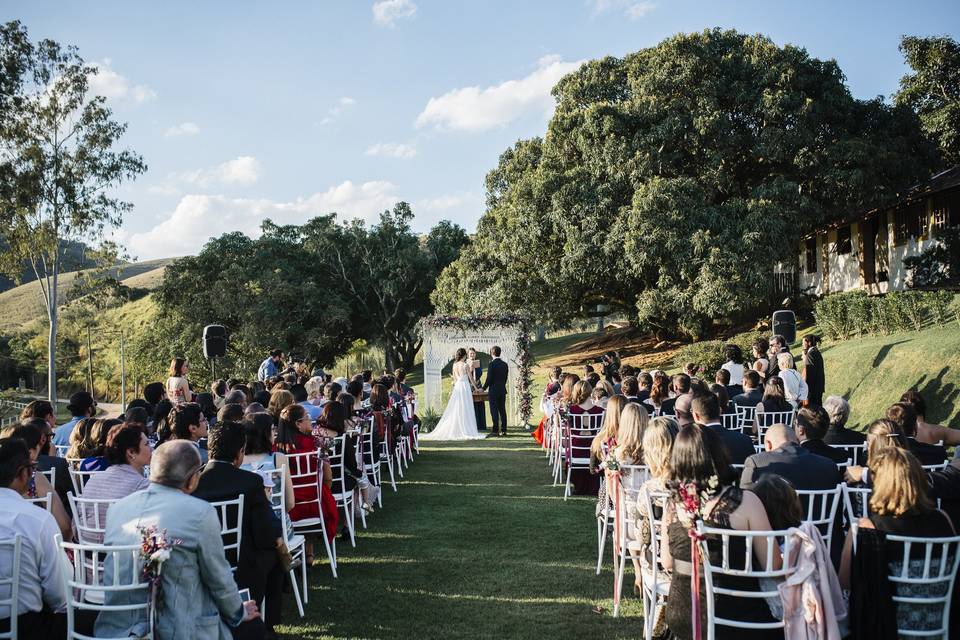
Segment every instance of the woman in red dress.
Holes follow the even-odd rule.
[[[570,416],[587,414],[592,415],[604,415],[604,409],[593,402],[591,398],[593,391],[592,385],[587,380],[581,380],[574,385],[571,396],[571,402],[568,412]],[[571,474],[571,481],[574,495],[588,495],[597,496],[600,484],[600,476],[593,473],[588,469],[574,469]],[[578,447],[579,451],[589,450],[596,433],[581,431],[573,427],[571,431],[571,439],[572,445]],[[585,419],[580,425],[587,427],[590,423]]]
[[[299,520],[320,517],[322,512],[328,539],[332,540],[336,534],[339,521],[338,510],[330,488],[332,480],[328,464],[320,465],[320,457],[308,456],[309,473],[316,473],[317,487],[307,484],[294,487],[295,506],[290,512],[290,518],[295,523]],[[300,404],[292,404],[285,407],[280,413],[274,446],[274,450],[288,455],[308,452],[316,454],[322,445],[313,435],[313,424],[305,409]],[[313,558],[312,542],[308,549],[308,562]]]

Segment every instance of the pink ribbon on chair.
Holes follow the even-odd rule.
[[[607,471],[607,478],[612,480],[615,488],[613,495],[614,517],[613,547],[614,563],[614,602],[615,606],[619,603],[621,595],[621,587],[619,578],[619,570],[618,563],[620,556],[622,542],[621,537],[621,506],[623,503],[623,493],[622,478],[621,471]]]

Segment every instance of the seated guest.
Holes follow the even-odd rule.
[[[771,527],[762,503],[752,492],[739,488],[724,447],[715,430],[695,425],[681,428],[674,442],[671,454],[669,487],[672,495],[665,508],[662,527],[661,564],[673,572],[666,609],[667,626],[674,637],[686,639],[695,637],[692,621],[691,588],[692,559],[690,530],[695,528],[700,515],[689,513],[679,487],[690,488],[706,502],[699,510],[707,526],[738,531],[769,531]],[[716,616],[761,623],[775,622],[766,603],[763,599],[715,595],[714,606]],[[768,549],[766,537],[753,540],[753,568],[778,570],[782,563],[779,548]],[[718,638],[783,638],[783,629],[761,630],[720,628],[725,632]],[[757,578],[722,576],[716,580],[722,588],[746,591],[760,591]],[[749,550],[740,541],[729,544],[729,555],[722,557],[732,568],[745,568]],[[718,536],[706,538],[706,547],[712,562],[720,563],[723,552],[722,539]],[[706,608],[706,591],[701,584],[699,609],[705,616]],[[772,566],[767,566],[768,551]]]
[[[761,402],[763,393],[760,389],[760,375],[755,371],[750,370],[744,373],[742,386],[743,392],[732,397],[731,402],[737,406],[755,408],[757,404]]]
[[[602,379],[597,381],[591,397],[595,405],[605,410],[609,400],[613,395],[613,385],[605,380]]]
[[[594,434],[592,432],[588,435],[576,427],[588,428],[592,423],[587,420],[574,421],[573,416],[588,415],[599,415],[605,413],[602,408],[594,404],[591,398],[593,390],[592,386],[587,380],[580,380],[573,387],[568,411],[573,428],[571,432],[571,443],[584,452],[590,448]],[[598,475],[590,473],[589,469],[573,469],[570,475],[573,495],[588,495],[597,496],[600,484]],[[603,425],[601,420],[597,425]]]
[[[886,417],[897,425],[900,431],[906,439],[908,448],[918,459],[922,465],[935,465],[942,464],[946,459],[946,449],[942,446],[920,442],[917,438],[917,415],[911,404],[900,402],[889,407],[886,413]]]
[[[67,407],[72,416],[70,420],[62,425],[56,428],[53,443],[58,446],[68,446],[70,443],[70,436],[75,425],[82,419],[94,416],[96,412],[96,403],[91,394],[85,391],[81,391],[73,394]]]
[[[246,409],[239,403],[227,403],[218,411],[217,422],[222,422],[227,421],[236,422],[242,420],[246,414],[246,410],[258,403],[252,403],[252,405],[247,405]],[[267,411],[264,407],[260,406],[260,410]]]
[[[281,388],[275,388],[271,393],[270,400],[266,410],[274,417],[275,424],[279,424],[280,415],[285,407],[296,404],[293,394],[288,390]],[[308,417],[311,414],[307,413]]]
[[[304,407],[313,422],[320,416],[320,408],[310,403],[308,394],[304,385],[296,384],[291,387],[290,392],[293,395],[294,401]]]
[[[755,450],[751,439],[739,431],[726,429],[722,425],[719,403],[717,397],[712,394],[693,398],[691,408],[694,422],[708,430],[715,432],[725,449],[727,458],[734,464],[743,464],[746,459],[754,454]]]
[[[27,485],[23,498],[43,498],[51,495],[51,512],[56,521],[65,540],[72,540],[72,522],[70,516],[56,491],[44,474],[35,472]],[[34,470],[38,467],[37,463],[44,440],[43,434],[34,421],[30,420],[26,422],[16,423],[0,429],[0,438],[17,438],[24,442],[28,450],[31,464]]]
[[[322,377],[313,376],[304,384],[304,388],[307,394],[306,402],[315,407],[319,407],[322,399],[324,382]]]
[[[590,452],[590,460],[591,470],[597,471],[606,457],[606,452],[617,444],[617,434],[619,430],[621,416],[627,403],[624,396],[616,395],[608,402],[601,428],[591,443]]]
[[[912,389],[902,395],[900,402],[911,405],[916,415],[917,423],[916,440],[922,443],[936,445],[941,443],[946,446],[960,445],[960,430],[935,424],[927,423],[926,418],[926,403],[918,391]]]
[[[62,576],[62,555],[55,543],[55,536],[62,531],[53,516],[45,510],[25,501],[22,496],[29,493],[34,477],[35,466],[26,443],[21,438],[0,438],[0,510],[4,514],[0,521],[0,539],[9,540],[21,535],[21,548],[17,622],[19,638],[30,639],[65,638],[67,629],[65,585]],[[12,575],[13,568],[11,554],[5,550],[0,556],[0,575],[7,577]],[[9,607],[0,623],[0,632],[10,631]],[[10,593],[7,586],[6,595]]]
[[[236,388],[231,390],[225,395],[223,405],[220,407],[230,404],[237,404],[244,408],[250,403],[246,392],[240,388]],[[220,419],[218,413],[218,420]]]
[[[150,419],[150,418],[146,408],[139,406],[131,406],[133,407],[128,407],[123,416],[123,421],[126,426],[139,426],[144,432],[146,435]]]
[[[71,436],[71,443],[65,457],[75,463],[80,471],[102,471],[108,466],[103,454],[107,437],[110,428],[122,422],[118,420],[108,419],[88,419],[78,424]]]
[[[724,353],[725,363],[721,366],[721,370],[729,372],[726,381],[721,383],[734,387],[741,387],[745,369],[742,349],[737,344],[727,344],[724,348]],[[731,397],[742,393],[742,388],[736,393],[730,392]],[[717,382],[721,382],[718,377]]]
[[[879,419],[869,425],[866,431],[865,451],[866,457],[866,466],[849,466],[845,472],[847,482],[859,484],[869,487],[871,482],[872,467],[888,449],[895,448],[907,449],[906,440],[903,436],[898,425],[887,419]]]
[[[695,423],[692,413],[692,401],[694,397],[690,392],[676,398],[673,408],[675,419],[680,427],[688,426]]]
[[[661,415],[664,403],[670,398],[670,378],[661,372],[657,372],[653,377],[653,381],[648,398],[645,400],[645,404],[650,412],[656,415]]]
[[[214,405],[214,398],[212,394],[207,392],[195,394],[195,402],[200,406],[201,410],[208,421],[208,425],[213,426],[217,421],[218,408]]]
[[[149,487],[120,500],[109,508],[104,542],[108,545],[135,545],[141,543],[141,526],[155,526],[166,534],[167,539],[181,541],[172,545],[161,575],[161,602],[157,602],[155,636],[159,640],[181,639],[189,628],[191,638],[227,638],[263,637],[256,600],[243,601],[225,555],[217,512],[210,504],[191,495],[197,486],[202,465],[197,447],[190,441],[181,439],[167,442],[157,447],[152,461]],[[99,614],[95,628],[96,636],[115,638],[138,634],[150,629],[145,611],[106,610]],[[106,592],[105,605],[120,606],[142,601],[144,593],[136,592]],[[125,553],[118,564],[121,576],[130,576],[135,557]],[[114,563],[106,563],[104,580],[109,583],[113,578]]]
[[[724,387],[729,399],[743,393],[742,378],[741,379],[741,384],[730,384],[730,372],[725,369],[719,369],[715,375],[715,383]]]
[[[689,393],[691,385],[691,377],[682,373],[673,376],[671,380],[674,397],[664,401],[661,410],[661,415],[676,415],[674,405],[676,398]]]
[[[902,536],[929,537],[947,537],[955,535],[955,528],[947,514],[937,508],[928,495],[928,485],[923,469],[914,455],[904,449],[892,448],[882,454],[874,467],[873,490],[870,496],[870,516],[859,520],[859,527]],[[853,554],[853,536],[848,534],[844,548],[839,575],[843,588],[851,588],[851,565]],[[888,561],[895,562],[901,556],[902,551],[888,553]],[[897,619],[907,619],[907,611],[898,611]]]
[[[642,404],[649,398],[653,382],[653,376],[647,372],[642,372],[637,377],[639,389],[638,390],[637,398]]]
[[[208,451],[199,445],[199,441],[207,437],[208,433],[208,421],[197,403],[187,402],[174,406],[171,410],[168,417],[168,425],[170,432],[169,440],[185,440],[196,446],[202,461],[206,463],[208,459]]]
[[[274,451],[274,437],[272,417],[266,412],[245,415],[243,422],[245,436],[244,455],[240,468],[263,475],[267,472],[286,466],[284,493],[287,511],[291,511],[295,505],[295,499],[288,461],[284,453]],[[329,474],[329,467],[324,468]]]
[[[809,390],[807,385],[800,374],[796,369],[793,357],[789,352],[782,352],[777,354],[778,376],[783,382],[784,396],[794,409],[798,408],[803,402],[807,400]]]
[[[766,422],[762,416],[763,413],[778,413],[789,412],[793,410],[793,405],[787,401],[784,392],[783,381],[778,377],[769,377],[764,386],[764,391],[761,401],[757,404],[755,422],[753,432],[757,433],[756,425],[759,424],[766,426]]]
[[[621,392],[627,402],[639,403],[640,401],[638,396],[639,392],[639,383],[636,377],[630,376],[631,377],[624,378],[621,383]]]
[[[715,383],[708,386],[708,390],[716,396],[720,407],[721,415],[730,414],[736,415],[736,408],[730,403],[728,394],[727,387],[721,384]]]
[[[152,451],[142,427],[119,424],[113,426],[108,434],[105,449],[105,456],[109,466],[101,473],[93,474],[83,487],[83,498],[98,500],[117,500],[148,487],[150,482],[144,477],[144,468],[151,463]],[[85,537],[80,542],[92,544],[102,544],[102,535],[96,534]],[[100,522],[102,526],[106,521],[107,508],[104,504],[100,509]]]
[[[835,463],[830,459],[811,453],[799,445],[798,439],[794,430],[782,424],[777,424],[767,430],[764,443],[765,451],[751,456],[746,460],[741,477],[741,486],[748,489],[763,476],[769,474],[777,474],[789,481],[798,490],[815,490],[834,489],[841,481],[841,474]]]
[[[228,386],[226,381],[222,379],[219,379],[212,382],[210,387],[210,391],[212,395],[215,409],[218,410],[222,407],[225,402],[225,397],[228,390]]]
[[[268,633],[272,633],[274,626],[280,622],[281,598],[285,571],[277,555],[285,550],[285,543],[280,534],[280,523],[264,491],[263,477],[256,473],[239,468],[243,461],[246,439],[243,425],[235,422],[225,422],[214,426],[209,432],[208,447],[211,459],[201,472],[194,496],[210,503],[236,499],[240,495],[244,497],[239,558],[235,558],[236,565],[235,578],[239,588],[249,588],[253,601],[260,602],[266,597],[264,620]]]
[[[863,444],[866,440],[864,434],[846,428],[845,426],[850,414],[850,405],[844,398],[837,396],[828,396],[823,403],[823,407],[828,416],[829,426],[823,442],[832,445],[840,444],[847,445]]]
[[[147,384],[144,386],[142,395],[144,400],[148,403],[153,410],[154,414],[160,402],[165,400],[169,401],[166,394],[166,385],[162,382],[153,382]]]
[[[72,516],[68,497],[68,493],[73,491],[69,464],[65,458],[57,456],[55,447],[53,443],[53,430],[50,420],[37,417],[26,420],[21,420],[21,424],[28,424],[33,426],[41,432],[41,438],[40,451],[37,457],[38,470],[44,472],[55,470],[54,474],[53,485],[68,518]]]
[[[148,437],[153,436],[159,444],[170,438],[169,415],[174,403],[164,398],[154,408],[150,427],[148,430]]]
[[[781,476],[774,474],[766,474],[761,477],[759,481],[754,484],[751,490],[756,494],[763,504],[773,530],[781,531],[800,526],[805,515],[801,501],[794,487]]]
[[[835,449],[824,443],[823,438],[826,433],[829,419],[826,412],[822,407],[804,407],[799,410],[794,422],[795,431],[803,448],[810,452],[830,459],[839,464],[844,464],[851,462],[850,457],[845,450]]]
[[[927,472],[929,484],[929,495],[932,500],[940,500],[940,507],[950,517],[952,522],[960,522],[960,458],[955,457],[943,470],[934,470]]]

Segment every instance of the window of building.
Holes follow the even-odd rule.
[[[926,201],[921,201],[902,206],[896,210],[894,220],[894,243],[899,246],[905,244],[911,237],[919,239],[925,235],[927,218],[926,211]]]
[[[852,251],[851,227],[848,225],[837,229],[836,251],[838,255],[843,255],[850,254]]]
[[[817,272],[817,250],[816,252],[817,244],[816,237],[805,240],[805,272],[808,274],[813,274]]]

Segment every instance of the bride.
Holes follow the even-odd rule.
[[[481,439],[486,436],[478,433],[476,415],[474,408],[472,391],[476,384],[473,377],[473,369],[471,363],[467,361],[467,353],[465,349],[459,348],[456,353],[455,360],[452,369],[454,384],[447,406],[437,425],[430,433],[421,435],[420,440],[456,440]]]

